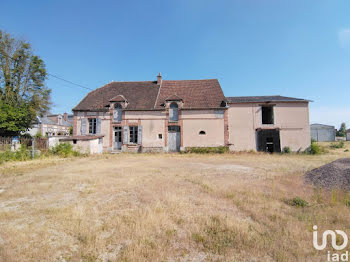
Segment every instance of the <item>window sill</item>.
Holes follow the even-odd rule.
[[[134,147],[141,146],[139,144],[131,143],[127,144],[128,147]]]

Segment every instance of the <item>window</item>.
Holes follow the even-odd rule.
[[[273,106],[262,106],[262,124],[274,124],[274,117]]]
[[[88,119],[89,123],[89,134],[96,134],[97,126],[97,122],[96,118],[90,118]]]
[[[171,132],[180,132],[180,126],[168,126],[168,131]]]
[[[135,145],[138,141],[138,126],[129,126],[130,139],[130,143],[135,143]]]
[[[120,104],[118,103],[119,104],[115,104],[115,108],[113,114],[114,121],[119,122],[123,121],[122,120],[122,108]]]
[[[177,103],[174,102],[170,104],[169,115],[169,120],[173,122],[177,122],[178,120],[178,107]]]
[[[158,134],[158,138],[161,139],[162,139],[162,134]]]
[[[199,132],[199,135],[206,135],[206,132],[202,130],[202,131]]]
[[[77,144],[77,140],[75,139],[73,139],[73,144]]]

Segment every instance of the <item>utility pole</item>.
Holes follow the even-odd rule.
[[[35,138],[33,138],[32,141],[32,157],[34,160],[35,154]]]

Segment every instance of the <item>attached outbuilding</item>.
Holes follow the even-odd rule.
[[[64,138],[62,138],[58,141],[65,143],[69,143],[73,145],[73,149],[81,153],[86,154],[102,154],[103,150],[103,137],[102,135],[98,136],[90,135],[84,136],[79,135],[75,136],[72,136]]]
[[[311,137],[314,141],[321,142],[335,141],[336,135],[336,130],[334,126],[319,124],[311,124],[310,127],[311,133]]]

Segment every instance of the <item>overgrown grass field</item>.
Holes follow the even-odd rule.
[[[22,162],[6,162],[0,166],[0,261],[326,261],[327,250],[317,252],[312,245],[312,225],[318,225],[319,230],[338,229],[350,233],[350,210],[348,193],[335,190],[328,192],[303,183],[303,173],[341,157],[350,157],[350,144],[346,142],[342,147],[326,144],[322,145],[324,153],[317,155],[237,153],[209,154],[124,154],[69,158],[50,157]]]

